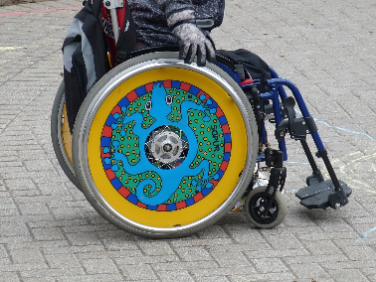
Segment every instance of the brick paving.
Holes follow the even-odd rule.
[[[0,0],[0,6],[11,5],[25,4],[32,3],[36,3],[48,1],[49,0]]]
[[[81,5],[81,0],[57,0],[0,7],[0,169],[0,281],[217,281],[297,281],[301,282],[358,281],[376,281],[375,255],[376,251],[375,180],[376,164],[376,102],[373,95],[376,90],[376,49],[375,45],[376,23],[376,5],[369,0],[293,1],[227,0],[225,22],[212,33],[218,48],[229,49],[246,48],[258,54],[282,75],[295,82],[303,94],[312,115],[316,118],[320,133],[339,177],[353,188],[350,204],[338,211],[308,210],[298,204],[294,192],[305,185],[304,181],[310,170],[298,144],[288,140],[289,150],[288,176],[285,193],[288,204],[288,214],[283,224],[272,230],[260,230],[252,227],[244,214],[228,215],[211,227],[190,237],[170,240],[152,240],[135,236],[118,229],[100,217],[88,203],[83,195],[72,185],[58,165],[50,139],[50,114],[55,93],[61,80],[62,62],[61,45],[69,24],[77,10],[67,9]]]

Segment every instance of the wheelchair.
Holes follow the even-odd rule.
[[[77,117],[72,137],[66,118],[64,84],[59,88],[52,111],[52,139],[57,158],[67,176],[84,194],[91,205],[107,220],[122,229],[138,235],[155,238],[168,238],[186,236],[208,227],[228,213],[242,197],[246,196],[245,210],[250,221],[259,228],[273,228],[282,222],[288,210],[282,194],[286,177],[286,169],[282,163],[287,160],[285,136],[288,132],[292,139],[299,140],[312,168],[312,175],[307,177],[307,187],[299,190],[296,194],[302,205],[308,208],[336,209],[347,204],[352,190],[343,182],[337,179],[312,118],[297,87],[291,81],[281,78],[272,70],[273,77],[267,81],[271,91],[259,93],[258,89],[259,81],[251,79],[238,83],[229,75],[229,71],[209,62],[206,67],[184,64],[175,52],[153,52],[137,56],[115,67],[94,85],[81,107]],[[330,180],[325,180],[316,163],[306,140],[308,134],[312,136],[318,151],[317,156],[322,158],[330,176]],[[257,168],[262,162],[270,170],[270,178],[267,185],[253,189],[253,184],[257,176]],[[275,124],[274,134],[280,148],[274,150],[267,144],[265,124],[268,120]],[[303,117],[296,117],[294,107],[296,101]],[[284,87],[290,89],[293,95],[287,96]]]
[[[219,56],[216,63],[209,63],[204,67],[184,63],[173,48],[155,48],[139,50],[131,54],[131,58],[116,66],[115,54],[119,28],[124,22],[116,22],[119,16],[124,17],[126,2],[109,0],[102,6],[102,16],[110,25],[113,34],[107,38],[112,69],[93,86],[81,106],[72,132],[68,124],[64,82],[59,87],[52,110],[51,125],[52,142],[58,161],[66,175],[83,194],[100,215],[118,227],[134,234],[154,238],[170,238],[186,236],[197,232],[213,224],[234,209],[241,199],[245,199],[245,210],[250,222],[259,228],[273,228],[283,221],[288,211],[283,194],[286,175],[286,169],[283,164],[287,159],[285,134],[300,142],[313,171],[306,181],[307,187],[300,189],[296,194],[302,205],[310,209],[338,208],[347,204],[352,190],[336,176],[312,118],[297,87],[290,80],[279,78],[274,70],[270,68],[271,78],[267,80],[267,91],[261,91],[265,82],[258,78],[241,79],[235,65]],[[322,159],[331,179],[325,181],[306,140],[307,135],[311,135],[318,151],[316,156]],[[272,149],[268,141],[267,121],[275,125],[274,136],[278,143],[278,149]],[[267,170],[271,176],[260,186],[260,170]],[[299,106],[302,117],[296,117],[295,104]],[[292,95],[288,96],[284,88],[290,89]]]

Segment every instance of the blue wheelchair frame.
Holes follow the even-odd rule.
[[[276,71],[269,67],[272,78],[267,81],[270,91],[263,93],[259,93],[259,97],[264,101],[270,100],[272,103],[272,112],[275,116],[273,121],[276,125],[275,137],[278,141],[279,146],[279,150],[271,150],[280,155],[279,164],[269,163],[267,154],[271,151],[265,151],[258,155],[258,162],[266,162],[267,166],[272,167],[271,172],[271,176],[267,190],[274,189],[271,194],[275,195],[277,189],[282,190],[283,188],[286,175],[286,170],[281,163],[288,159],[285,139],[285,135],[288,131],[292,139],[300,141],[307,158],[312,169],[312,175],[307,177],[307,187],[300,189],[296,194],[302,205],[310,209],[315,208],[320,208],[325,209],[328,207],[335,209],[348,204],[348,198],[353,191],[346,184],[338,179],[331,164],[326,150],[322,142],[313,119],[298,88],[292,82],[277,75]],[[306,134],[311,134],[318,151],[316,156],[322,158],[331,180],[325,181],[317,165],[306,141]],[[227,73],[241,86],[245,93],[253,87],[258,87],[261,83],[257,79],[242,83],[239,74],[234,72],[230,67],[223,63],[216,62],[216,65],[223,69]],[[263,128],[261,142],[264,146],[267,142],[267,134],[264,119],[263,122]],[[303,118],[296,118],[294,108],[295,100],[301,112]],[[292,96],[288,96],[285,91],[284,87],[286,87],[292,92]],[[255,107],[254,112],[259,111]]]

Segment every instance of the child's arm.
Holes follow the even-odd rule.
[[[192,63],[196,55],[198,65],[203,66],[206,64],[206,60],[213,62],[215,59],[215,50],[214,45],[210,39],[206,36],[210,33],[202,30],[198,27],[195,21],[195,13],[194,6],[190,0],[154,0],[158,5],[161,10],[165,12],[168,26],[172,29],[172,33],[180,39],[180,50],[179,57],[185,60],[186,63]]]

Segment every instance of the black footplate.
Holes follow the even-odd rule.
[[[348,202],[347,198],[351,195],[352,191],[345,182],[339,181],[340,187],[340,191],[335,191],[335,187],[332,180],[327,180],[322,182],[311,185],[301,189],[295,195],[301,200],[300,203],[309,209],[325,209],[328,207],[335,209],[340,207],[346,205]]]

